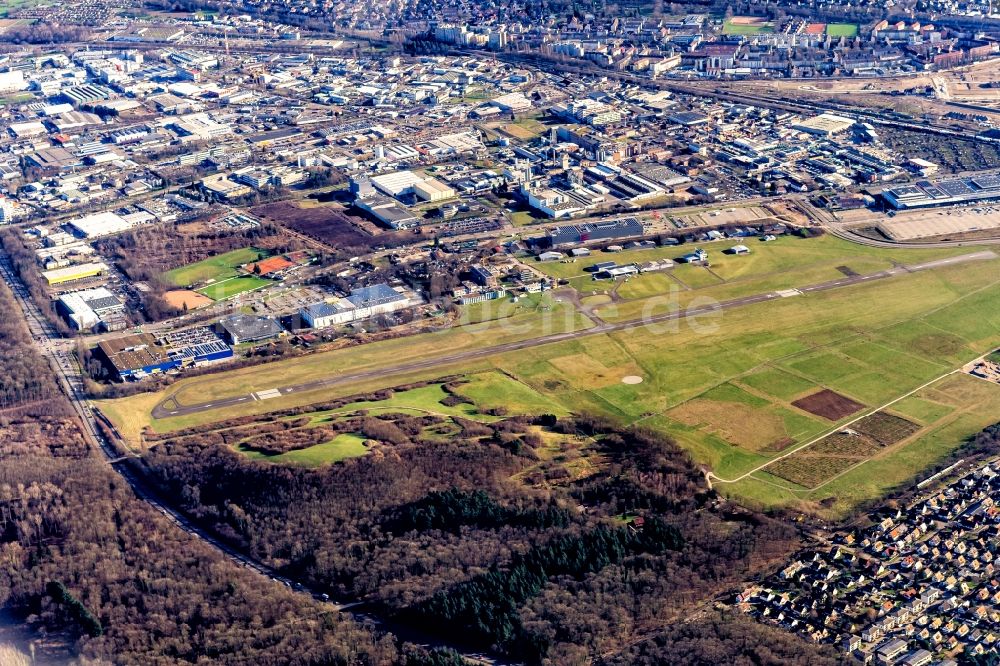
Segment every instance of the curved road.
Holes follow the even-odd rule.
[[[991,250],[979,252],[907,266],[900,266],[873,274],[849,276],[839,279],[788,290],[774,291],[723,301],[704,306],[669,312],[640,319],[614,323],[604,323],[588,329],[560,333],[403,363],[387,367],[337,375],[319,380],[283,386],[261,391],[182,406],[172,395],[153,408],[152,417],[159,419],[185,415],[242,404],[248,402],[334,386],[361,380],[382,378],[391,375],[429,369],[455,363],[481,359],[503,353],[546,345],[566,340],[643,327],[648,325],[696,317],[724,310],[812,292],[824,291],[891,277],[898,274],[921,271],[958,263],[995,259],[997,255]]]

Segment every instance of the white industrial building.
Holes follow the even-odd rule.
[[[408,170],[404,170],[370,177],[370,182],[378,190],[392,197],[398,198],[410,195],[414,195],[423,200],[434,202],[449,199],[456,196],[455,190],[435,178],[418,174]]]
[[[373,176],[370,179],[372,185],[389,196],[396,197],[404,196],[412,193],[415,185],[424,181],[424,177],[408,170],[400,171]]]
[[[385,314],[410,306],[410,300],[406,295],[385,284],[378,284],[373,286],[354,289],[348,297],[334,301],[326,301],[314,304],[302,309],[300,313],[304,321],[312,328],[323,328],[369,318],[378,314]]]
[[[58,300],[59,308],[71,326],[78,330],[93,330],[104,322],[109,331],[117,328],[116,323],[123,320],[124,305],[114,294],[104,287],[73,292],[61,295]]]
[[[0,93],[3,93],[26,90],[29,84],[26,80],[22,71],[17,70],[0,73]]]
[[[93,238],[121,232],[129,229],[136,225],[135,220],[125,218],[111,211],[105,211],[70,220],[67,225],[73,232],[86,238]]]
[[[416,196],[425,201],[436,202],[453,198],[456,196],[455,190],[434,178],[430,178],[418,183],[413,186],[413,191]]]

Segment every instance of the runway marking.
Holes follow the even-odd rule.
[[[787,289],[785,290],[780,290],[776,292],[779,297],[786,298],[803,294],[799,289]]]
[[[275,388],[257,392],[255,396],[258,400],[264,401],[262,400],[277,398],[281,396],[281,391]]]

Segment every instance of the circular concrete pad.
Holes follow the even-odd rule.
[[[643,378],[639,376],[631,375],[622,378],[622,383],[630,385],[634,385],[639,384],[643,382]]]

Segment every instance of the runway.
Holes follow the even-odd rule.
[[[326,388],[349,383],[381,378],[491,357],[500,354],[552,344],[559,342],[618,331],[631,330],[665,322],[689,319],[713,313],[778,299],[831,290],[889,278],[899,274],[917,272],[962,263],[995,259],[998,255],[988,250],[909,266],[901,266],[871,274],[851,276],[793,289],[767,292],[714,303],[709,305],[668,312],[639,319],[613,323],[604,323],[588,329],[560,333],[461,352],[359,372],[339,374],[320,380],[272,388],[262,391],[188,405],[179,404],[174,397],[169,397],[154,407],[151,413],[155,419],[183,416],[242,404],[249,401],[265,401],[289,394]]]

